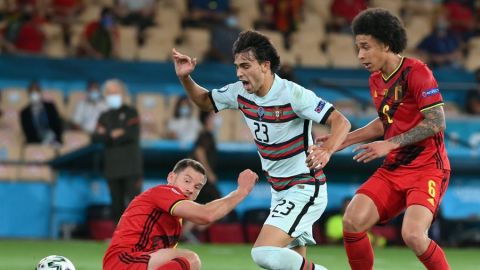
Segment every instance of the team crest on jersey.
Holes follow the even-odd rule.
[[[265,109],[263,107],[259,107],[257,113],[258,116],[261,121],[264,116],[265,114]]]
[[[277,106],[275,108],[274,106],[273,114],[275,118],[275,121],[280,121],[280,119],[283,115],[283,111]]]

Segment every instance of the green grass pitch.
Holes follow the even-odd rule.
[[[45,256],[54,254],[66,256],[73,262],[77,270],[100,270],[102,257],[107,245],[106,243],[90,241],[45,241],[23,240],[0,240],[0,270],[33,270],[37,262]],[[180,244],[180,248],[190,249],[198,253],[203,263],[202,269],[209,270],[251,270],[260,268],[255,266],[250,257],[250,245],[186,245]],[[376,248],[375,270],[408,270],[424,269],[410,250],[400,247]],[[344,251],[342,246],[317,246],[309,248],[308,254],[309,258],[331,270],[349,269]],[[467,270],[480,269],[480,249],[451,249],[445,249],[452,269]]]

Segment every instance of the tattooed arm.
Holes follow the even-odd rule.
[[[443,131],[446,127],[443,106],[437,106],[422,112],[424,119],[416,126],[408,131],[398,135],[387,140],[398,145],[398,147],[402,147],[408,145],[418,142],[434,135],[439,132]]]
[[[443,106],[439,106],[428,109],[422,112],[424,119],[417,125],[411,129],[403,133],[383,141],[377,141],[359,146],[353,151],[358,151],[363,149],[363,151],[354,156],[354,160],[365,163],[377,158],[385,156],[391,151],[400,147],[416,143],[434,135],[439,132],[443,131],[446,127]]]

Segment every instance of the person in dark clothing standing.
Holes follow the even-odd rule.
[[[221,198],[221,195],[217,187],[217,176],[215,172],[216,170],[218,158],[218,153],[214,133],[214,124],[215,114],[212,112],[200,112],[199,120],[202,125],[202,129],[198,135],[191,154],[191,158],[203,164],[205,168],[207,180],[195,201],[200,204],[206,204],[214,200]],[[209,225],[200,225],[185,219],[183,226],[183,236],[189,243],[199,243],[198,239],[194,233],[194,231],[203,231],[207,229]]]
[[[126,90],[125,85],[119,80],[113,79],[105,82],[103,90],[109,109],[100,115],[93,137],[93,142],[101,142],[105,145],[104,154],[104,175],[107,180],[109,185],[112,203],[112,210],[114,221],[118,222],[121,215],[131,200],[141,192],[142,183],[143,167],[140,145],[140,126],[139,117],[136,109],[125,104]]]
[[[205,204],[213,200],[220,198],[221,196],[216,186],[217,180],[216,169],[218,158],[218,154],[215,137],[213,132],[214,126],[214,120],[215,114],[212,112],[201,112],[199,118],[203,128],[199,134],[194,146],[192,157],[193,159],[198,161],[204,165],[206,170],[207,181],[196,200],[197,203]]]
[[[42,99],[41,89],[38,83],[34,81],[28,86],[28,92],[30,103],[20,112],[20,117],[23,133],[26,139],[26,143],[33,143],[57,145],[62,143],[62,134],[63,130],[62,125],[62,121],[54,104]]]

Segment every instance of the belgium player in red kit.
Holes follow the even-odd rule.
[[[340,149],[358,143],[374,140],[383,136],[383,140],[370,142],[359,146],[354,150],[358,152],[354,157],[356,161],[365,163],[386,156],[383,164],[359,189],[347,208],[343,219],[344,243],[351,269],[360,270],[373,268],[374,258],[372,247],[366,233],[371,227],[378,223],[384,223],[395,217],[405,210],[402,228],[402,236],[406,244],[418,257],[427,269],[443,270],[450,269],[443,251],[427,234],[449,182],[450,166],[444,143],[445,120],[442,97],[438,85],[429,68],[417,59],[402,57],[399,53],[405,49],[407,40],[405,30],[399,19],[384,9],[367,9],[359,14],[352,23],[352,27],[359,61],[371,74],[369,82],[372,99],[378,113],[378,117],[365,126],[349,133]],[[315,160],[315,147],[312,147],[310,156],[306,160],[312,167]],[[318,142],[326,139],[319,137]]]
[[[167,178],[168,184],[154,187],[138,195],[130,204],[122,216],[103,260],[103,270],[195,270],[200,269],[200,260],[194,252],[175,248],[181,232],[183,218],[198,224],[208,224],[225,216],[249,194],[258,178],[256,174],[250,170],[245,170],[239,174],[237,189],[224,197],[204,205],[193,202],[206,182],[205,169],[199,162],[189,159],[183,159],[177,163]]]

